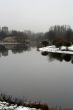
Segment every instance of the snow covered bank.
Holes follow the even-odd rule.
[[[16,106],[18,105],[9,105],[9,103],[3,102],[0,101],[0,110],[13,110],[18,107]]]
[[[37,103],[39,102],[33,102],[23,99],[15,98],[11,96],[4,94],[0,93],[0,110],[49,110],[49,108],[47,104]]]
[[[0,101],[0,110],[40,110],[42,109],[38,109],[26,107],[21,106],[17,107],[17,105],[13,105],[13,104],[10,105],[9,103],[3,102]]]
[[[41,109],[30,108],[19,106],[21,107],[18,107],[14,110],[39,110]]]
[[[46,52],[59,53],[69,54],[73,54],[73,45],[68,47],[63,46],[59,48],[57,48],[54,46],[49,46],[41,48],[38,49],[42,52]]]
[[[73,51],[73,45],[71,46],[70,47],[69,45],[68,50]]]

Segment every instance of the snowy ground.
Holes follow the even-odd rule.
[[[42,52],[46,52],[59,53],[69,54],[73,54],[73,45],[68,47],[68,48],[67,52],[66,49],[67,47],[63,46],[59,48],[56,48],[53,44],[52,46],[42,47],[44,48],[40,48],[38,49]]]
[[[9,104],[5,102],[1,102],[0,100],[0,110],[38,110],[34,108],[23,107],[21,106],[17,107],[17,105],[9,105]],[[39,108],[39,110],[40,110],[40,109]]]

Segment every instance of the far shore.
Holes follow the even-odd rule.
[[[24,44],[24,43],[12,42],[14,43],[8,42],[0,42],[1,45],[8,44]]]

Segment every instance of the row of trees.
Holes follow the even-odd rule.
[[[0,33],[0,40],[4,39],[6,37],[10,37],[8,36],[15,37],[17,42],[25,43],[25,41],[28,41],[35,42],[36,46],[37,45],[41,42],[43,42],[44,45],[48,45],[48,43],[51,44],[58,45],[56,46],[65,45],[69,45],[73,44],[73,31],[70,26],[65,25],[61,26],[57,25],[58,26],[51,26],[49,29],[49,31],[43,34],[44,33],[36,33],[36,34],[31,32],[31,34],[25,33],[27,32],[13,31],[9,33],[6,33],[2,31]],[[47,42],[44,42],[45,41]]]
[[[45,33],[44,38],[45,39],[50,42],[50,43],[55,45],[58,46],[65,45],[69,46],[69,45],[73,44],[73,31],[70,26],[65,25],[63,26],[58,26],[60,25],[56,26],[50,27],[49,31]]]
[[[18,42],[25,43],[26,40],[29,39],[29,38],[27,34],[23,32],[17,31],[6,32],[0,31],[0,40],[2,40],[7,37],[9,37],[16,38],[14,39]]]

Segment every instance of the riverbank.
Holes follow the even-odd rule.
[[[73,108],[67,108],[69,107],[65,108],[67,107],[63,108],[60,106],[56,107],[58,106],[53,107],[49,107],[47,104],[43,104],[35,102],[32,103],[31,101],[26,101],[22,99],[14,98],[11,96],[3,94],[0,94],[0,110],[73,110]]]
[[[17,106],[17,104],[13,105],[15,104],[8,104],[10,103],[0,101],[0,110],[46,110],[48,109],[41,109],[43,108],[39,109],[33,108],[21,106]],[[61,105],[59,108],[56,106],[54,107],[52,107],[49,109],[48,110],[73,110],[73,108],[61,108]]]
[[[59,48],[55,48],[57,47],[53,45],[52,46],[48,46],[40,48],[39,47],[39,51],[43,52],[47,52],[50,53],[48,52],[54,53],[58,53],[69,54],[73,54],[73,45],[68,47],[63,46]]]
[[[36,110],[36,109],[43,110],[49,110],[49,108],[47,104],[42,104],[38,102],[35,102],[29,101],[25,99],[20,99],[15,97],[15,98],[11,96],[4,94],[1,93],[0,96],[0,110]],[[33,109],[33,108],[34,108],[35,109]]]
[[[27,107],[19,106],[12,104],[10,106],[10,104],[6,102],[1,102],[0,100],[0,110],[38,110],[35,108],[31,108]],[[39,110],[40,110],[40,109],[39,108]]]

